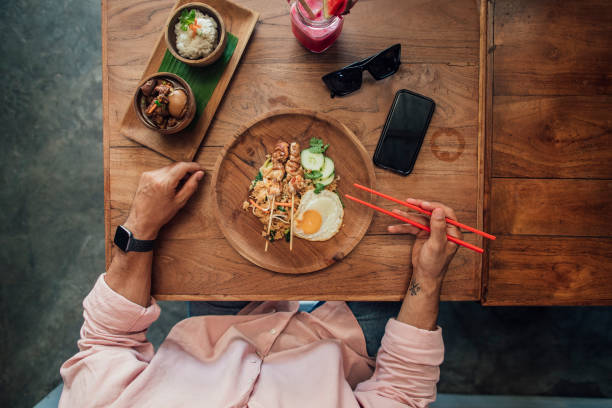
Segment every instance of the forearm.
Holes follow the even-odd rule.
[[[117,250],[105,277],[105,281],[111,289],[133,302],[144,307],[150,306],[151,292],[151,273],[153,252],[131,252],[125,253],[119,250]]]
[[[151,290],[151,278],[153,251],[145,252],[124,252],[117,250],[105,277],[105,281],[111,289],[133,302],[144,307],[150,306]],[[157,236],[159,232],[157,226],[151,226],[146,219],[139,219],[137,215],[130,214],[124,225],[127,228],[133,233],[136,238],[143,240],[154,240]]]
[[[371,378],[357,386],[355,394],[362,408],[371,408],[384,406],[403,407],[427,407],[436,399],[436,385],[439,379],[439,366],[443,360],[444,350],[441,328],[433,331],[416,327],[422,325],[418,320],[404,319],[402,324],[399,319],[389,319],[376,357],[376,368]],[[416,304],[412,301],[404,303],[406,307],[412,307]],[[409,310],[409,315],[413,313]]]
[[[146,329],[159,317],[160,311],[157,303],[145,308],[125,298],[109,287],[106,274],[99,277],[93,289],[84,300],[84,322],[80,332],[81,337],[78,343],[80,351],[63,364],[60,372],[64,381],[64,386],[60,407],[110,407],[129,384],[135,381],[154,356],[154,347],[146,340]],[[114,265],[121,265],[116,255]]]
[[[442,282],[441,279],[424,277],[415,269],[408,290],[397,318],[398,321],[408,324],[421,329],[430,330],[435,330],[437,326],[437,319],[438,315],[441,286]]]

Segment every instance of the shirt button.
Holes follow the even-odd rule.
[[[277,332],[277,330],[275,329],[271,329],[270,332],[272,335],[276,334]]]

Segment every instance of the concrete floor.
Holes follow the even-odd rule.
[[[76,341],[81,323],[81,301],[104,268],[100,5],[99,0],[60,0],[52,2],[17,0],[4,3],[0,10],[0,76],[3,80],[0,115],[2,148],[0,152],[0,190],[1,340],[0,407],[31,407],[60,383],[59,365],[76,351]],[[612,397],[612,352],[612,308],[484,308],[474,303],[444,303],[441,308],[440,321],[445,333],[446,356],[438,392],[456,393],[538,395],[556,395],[582,397]],[[162,302],[163,316],[150,330],[150,339],[158,345],[171,326],[186,314],[185,304]]]

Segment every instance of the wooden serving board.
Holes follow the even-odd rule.
[[[330,146],[326,154],[334,161],[336,174],[339,178],[338,194],[354,190],[353,183],[374,187],[375,178],[373,165],[365,149],[355,135],[342,123],[326,115],[303,109],[289,109],[270,112],[242,129],[223,151],[217,163],[212,188],[216,217],[221,230],[230,244],[244,257],[258,266],[277,272],[295,274],[317,271],[341,260],[352,251],[368,230],[373,216],[373,210],[341,197],[344,207],[343,223],[339,232],[329,240],[321,242],[313,242],[294,237],[293,252],[289,248],[289,244],[284,240],[270,243],[268,252],[264,251],[265,239],[262,235],[263,225],[251,212],[242,209],[243,202],[248,198],[248,188],[266,159],[266,154],[271,154],[279,139],[289,143],[297,141],[303,149],[309,146],[309,141],[313,136],[322,139]],[[367,200],[372,200],[369,193],[354,193]]]
[[[121,134],[175,161],[191,161],[195,156],[212,120],[243,53],[259,17],[259,13],[225,0],[207,0],[200,3],[209,4],[220,13],[226,26],[226,30],[238,38],[238,42],[231,58],[219,80],[209,101],[204,109],[190,126],[178,133],[171,135],[163,135],[144,126],[139,119],[131,103],[123,118],[120,130]],[[142,79],[158,71],[167,49],[164,37],[163,26],[159,38],[141,78]],[[194,2],[191,0],[178,0],[173,10],[188,2]]]

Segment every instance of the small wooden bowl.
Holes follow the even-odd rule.
[[[134,94],[133,101],[133,107],[139,119],[145,126],[162,134],[174,134],[184,129],[190,124],[194,117],[196,112],[196,103],[194,94],[188,83],[178,76],[172,73],[166,72],[158,72],[147,77],[140,82]],[[188,100],[187,103],[187,110],[177,126],[171,127],[173,128],[162,129],[158,127],[149,120],[141,109],[140,104],[140,98],[142,93],[141,86],[150,79],[165,79],[177,83],[186,91]]]
[[[227,44],[227,35],[225,25],[221,16],[214,8],[206,4],[192,2],[194,3],[188,3],[178,8],[169,19],[166,25],[165,36],[166,45],[168,49],[176,59],[188,65],[201,67],[209,65],[217,61],[223,53]],[[183,57],[179,54],[176,45],[176,35],[174,30],[175,26],[179,20],[181,14],[184,9],[196,9],[213,18],[217,23],[218,36],[217,37],[217,44],[214,50],[206,57],[199,59],[191,59]]]

